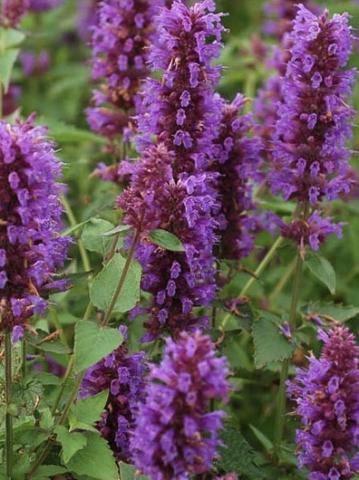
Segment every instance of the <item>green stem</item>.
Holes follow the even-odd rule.
[[[129,251],[126,260],[125,264],[120,277],[119,282],[111,300],[110,305],[105,315],[103,320],[102,325],[107,325],[111,317],[114,308],[118,299],[122,292],[125,282],[128,273],[132,262],[137,244],[139,240],[140,234],[139,230],[136,232]]]
[[[24,379],[26,376],[26,370],[27,372],[26,365],[27,367],[26,362],[27,349],[26,340],[27,339],[23,338],[21,344],[21,364],[22,378]]]
[[[83,266],[83,270],[87,272],[91,270],[91,267],[88,255],[83,243],[81,239],[79,239],[78,242],[78,246]],[[61,200],[65,210],[67,216],[71,227],[75,227],[77,225],[77,221],[75,217],[69,202],[68,201],[65,196],[62,196]]]
[[[12,353],[11,336],[10,332],[6,332],[5,335],[5,409],[6,407],[5,420],[6,431],[5,436],[5,475],[7,480],[12,480],[13,451],[13,427],[12,416],[10,409],[12,398]]]
[[[255,271],[254,274],[248,281],[243,288],[239,295],[239,298],[244,296],[250,289],[254,283],[261,275],[266,268],[272,260],[276,253],[278,249],[282,244],[284,240],[283,237],[278,237],[266,255],[263,259],[258,267]],[[229,312],[224,318],[222,322],[222,327],[224,328],[231,317]]]
[[[62,380],[61,386],[52,408],[52,415],[55,415],[66,387],[66,385],[73,370],[74,364],[74,355],[72,355],[68,364],[66,370],[65,374]]]
[[[294,258],[287,268],[284,274],[280,279],[273,291],[269,296],[269,301],[272,308],[275,304],[278,297],[283,290],[284,288],[287,284],[294,271],[296,263],[296,258]]]
[[[278,457],[283,437],[285,423],[286,403],[286,383],[288,376],[290,360],[288,359],[283,362],[280,377],[280,383],[277,400],[277,409],[274,441]],[[303,267],[303,259],[301,253],[298,251],[295,267],[290,311],[289,318],[289,324],[292,334],[295,332],[297,324],[297,310],[300,294],[300,290]]]

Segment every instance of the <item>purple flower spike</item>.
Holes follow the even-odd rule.
[[[282,101],[278,109],[279,118],[273,138],[273,166],[268,177],[274,194],[282,194],[285,200],[294,200],[306,205],[313,213],[305,227],[308,231],[307,235],[298,236],[298,227],[297,222],[283,229],[283,234],[291,238],[299,237],[316,250],[329,234],[333,232],[339,233],[339,227],[331,223],[329,218],[321,219],[320,214],[316,212],[322,200],[332,200],[350,192],[352,186],[349,163],[350,153],[345,145],[352,132],[353,110],[347,104],[348,97],[351,93],[356,71],[345,69],[351,51],[352,37],[347,15],[335,15],[330,19],[327,12],[318,17],[300,5],[291,37],[291,56],[281,88]]]
[[[130,187],[119,199],[118,205],[125,211],[125,221],[143,233],[137,255],[144,269],[142,288],[152,294],[152,304],[148,310],[149,318],[145,325],[148,331],[144,341],[153,340],[165,332],[175,336],[182,330],[204,325],[205,319],[196,317],[193,313],[193,307],[208,305],[213,299],[216,291],[214,247],[217,241],[215,231],[219,229],[218,217],[220,210],[216,185],[219,175],[211,166],[217,150],[215,144],[220,124],[222,100],[213,93],[219,74],[219,67],[212,67],[212,61],[220,52],[222,30],[221,15],[214,13],[214,2],[206,0],[190,7],[176,0],[170,10],[163,9],[158,19],[159,36],[149,55],[153,71],[163,71],[163,80],[148,80],[145,86],[141,114],[138,119],[141,134],[140,145],[142,158],[133,174]],[[182,242],[185,252],[174,252],[163,249],[148,242],[147,237],[149,230],[160,228],[175,234]],[[157,136],[156,147],[152,143],[153,135]]]
[[[148,50],[153,32],[153,19],[162,4],[162,0],[106,0],[98,4],[98,9],[94,16],[96,22],[92,29],[92,47],[93,51],[92,72],[94,80],[103,82],[101,88],[93,92],[93,103],[94,107],[87,110],[88,121],[92,129],[110,139],[114,139],[122,134],[128,134],[127,130],[134,129],[129,117],[133,114],[138,103],[138,94],[142,81],[147,75]]]
[[[214,346],[209,338],[197,332],[190,334],[183,332],[176,343],[167,338],[164,358],[159,366],[153,365],[149,377],[149,383],[146,389],[146,400],[140,407],[131,444],[135,464],[145,474],[156,480],[190,479],[191,475],[207,472],[211,467],[219,443],[218,432],[222,425],[223,412],[219,411],[209,412],[210,402],[215,399],[226,401],[229,389],[226,378],[228,371],[226,359],[216,357]]]
[[[137,414],[138,403],[144,400],[144,375],[145,369],[144,352],[129,354],[125,342],[119,348],[88,370],[82,383],[80,393],[81,398],[93,396],[109,388],[109,396],[105,410],[97,426],[102,435],[109,443],[115,455],[117,460],[131,462],[131,453],[129,447],[130,432],[134,426],[134,422]]]
[[[21,20],[24,15],[28,12],[30,5],[30,0],[3,0],[1,3],[0,19],[0,23],[10,27],[17,27]]]
[[[34,12],[41,12],[53,9],[59,6],[63,3],[64,0],[30,0],[30,9]]]
[[[257,226],[257,221],[254,211],[255,207],[252,198],[252,192],[251,181],[259,179],[260,155],[261,143],[257,137],[249,138],[248,134],[253,130],[253,121],[251,115],[239,115],[245,103],[245,98],[239,94],[232,103],[223,103],[222,109],[223,115],[216,147],[216,157],[215,170],[221,174],[218,183],[218,187],[221,198],[222,208],[219,219],[221,230],[221,249],[220,254],[222,258],[238,260],[248,255],[253,247],[253,239]]]
[[[295,380],[288,382],[288,394],[297,405],[296,413],[301,417],[303,428],[297,431],[296,439],[299,451],[298,458],[299,467],[308,469],[310,473],[308,479],[313,480],[347,480],[353,478],[359,471],[359,412],[358,408],[359,390],[359,348],[356,344],[354,337],[346,327],[338,326],[326,333],[321,330],[320,337],[325,344],[320,358],[310,357],[308,369],[298,369]]]
[[[13,126],[0,121],[0,277],[1,317],[0,330],[12,330],[15,340],[20,336],[20,329],[31,315],[45,313],[47,302],[42,297],[54,284],[52,276],[58,268],[63,266],[70,241],[69,237],[61,237],[60,233],[62,226],[61,219],[62,211],[59,196],[63,191],[62,185],[57,183],[61,173],[61,165],[55,156],[54,147],[50,141],[46,139],[46,128],[34,125],[32,116],[25,123],[17,122]]]

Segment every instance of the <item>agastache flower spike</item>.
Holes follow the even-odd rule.
[[[282,86],[283,99],[278,112],[279,118],[273,140],[273,167],[268,177],[274,194],[281,193],[285,200],[295,200],[311,209],[313,214],[305,219],[295,220],[291,226],[284,227],[283,234],[294,239],[300,244],[308,243],[316,250],[332,230],[340,234],[340,225],[333,225],[329,218],[322,219],[319,212],[321,200],[333,200],[351,191],[352,184],[349,166],[350,151],[346,148],[345,143],[351,135],[354,112],[347,104],[347,100],[351,93],[356,71],[345,69],[351,50],[352,38],[347,15],[335,15],[330,19],[327,12],[317,17],[301,5],[296,18],[291,36],[292,46],[290,59]]]
[[[222,28],[220,15],[213,13],[214,5],[213,1],[205,0],[190,8],[180,2],[174,2],[171,10],[163,9],[158,21],[160,35],[150,54],[153,70],[163,70],[163,81],[148,80],[144,90],[143,114],[138,117],[141,134],[140,147],[144,154],[133,177],[130,188],[119,200],[119,205],[125,212],[125,222],[144,232],[138,251],[138,257],[144,269],[142,288],[153,294],[153,302],[149,310],[150,315],[146,325],[148,332],[144,340],[152,340],[166,331],[175,336],[180,331],[203,323],[203,319],[198,319],[192,314],[193,307],[207,305],[213,299],[216,289],[214,247],[217,239],[214,232],[218,227],[217,217],[219,210],[218,195],[215,188],[218,172],[211,172],[210,162],[214,157],[214,142],[218,133],[222,102],[214,93],[213,89],[218,79],[219,68],[211,65],[213,59],[219,54]],[[156,246],[146,241],[146,235],[153,228],[162,228],[175,234],[183,243],[185,252],[172,252]],[[157,135],[157,147],[151,144],[152,135]]]
[[[356,344],[354,337],[346,327],[336,326],[327,333],[320,331],[320,339],[325,343],[321,356],[317,360],[313,355],[309,359],[309,366],[305,369],[298,369],[294,380],[288,383],[288,391],[290,398],[297,404],[296,413],[301,417],[303,428],[297,431],[296,439],[298,447],[298,462],[300,468],[305,468],[309,470],[309,480],[347,480],[353,478],[359,471],[359,372],[358,366],[359,358],[359,348]]]
[[[111,140],[123,134],[126,140],[133,129],[133,124],[130,120],[130,116],[134,114],[138,101],[138,93],[141,83],[148,73],[147,64],[148,50],[153,32],[153,19],[162,4],[162,0],[106,0],[98,4],[98,9],[96,15],[97,21],[93,27],[92,42],[93,55],[92,66],[92,72],[94,80],[103,82],[101,88],[93,92],[93,101],[94,107],[87,110],[88,122],[93,130],[102,134]]]
[[[63,192],[63,188],[58,182],[61,172],[61,165],[55,156],[54,148],[51,142],[46,139],[46,129],[35,125],[31,117],[25,122],[17,122],[13,126],[0,121],[0,303],[1,315],[0,330],[13,330],[14,340],[18,340],[22,335],[25,322],[31,315],[44,313],[47,303],[43,295],[46,291],[64,287],[65,283],[61,280],[54,281],[52,277],[58,267],[62,267],[65,260],[70,239],[60,236],[62,208],[58,196]]]
[[[17,27],[21,20],[24,15],[28,12],[30,5],[30,0],[4,0],[1,2],[0,19],[0,23],[8,27]]]
[[[182,332],[177,342],[167,339],[164,357],[159,366],[153,365],[150,372],[145,401],[140,407],[131,444],[135,465],[153,480],[185,480],[196,474],[205,473],[210,469],[219,443],[218,432],[222,425],[223,412],[219,411],[210,412],[210,403],[215,399],[226,401],[229,389],[227,380],[228,368],[225,358],[216,358],[215,348],[210,339],[197,331],[190,334]]]
[[[49,10],[50,10],[59,6],[63,3],[63,0],[30,0],[30,10],[34,12],[43,12]]]
[[[222,207],[219,219],[221,229],[220,256],[227,259],[238,260],[248,255],[253,248],[253,238],[257,225],[257,221],[254,211],[255,206],[252,197],[252,182],[259,179],[260,155],[261,143],[257,137],[249,138],[248,134],[252,131],[253,127],[252,115],[240,115],[246,100],[242,95],[238,95],[232,103],[223,102],[222,109],[223,116],[220,126],[216,147],[216,162],[214,166],[215,170],[221,174],[218,182],[218,186]]]
[[[131,454],[129,446],[130,433],[133,428],[138,408],[138,403],[144,400],[144,377],[145,371],[144,352],[129,354],[126,340],[121,346],[98,363],[88,369],[81,386],[80,397],[85,398],[96,395],[102,391],[109,389],[109,396],[105,409],[98,423],[97,427],[101,434],[109,443],[115,455],[117,460],[131,462]],[[120,329],[127,341],[127,329],[123,325]]]

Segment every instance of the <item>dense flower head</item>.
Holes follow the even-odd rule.
[[[253,120],[250,114],[240,115],[246,100],[242,95],[238,95],[231,103],[223,102],[222,110],[223,114],[216,146],[216,161],[214,167],[219,174],[218,187],[221,203],[221,229],[220,256],[229,259],[238,260],[249,254],[253,246],[253,238],[257,225],[257,220],[254,213],[254,205],[252,195],[252,182],[259,179],[260,154],[261,144],[257,137],[248,138],[248,134],[253,130]]]
[[[77,27],[79,35],[83,41],[87,42],[90,41],[92,33],[92,28],[95,24],[97,19],[97,12],[99,4],[101,0],[78,0],[77,17]]]
[[[358,407],[359,395],[359,350],[354,337],[346,327],[336,326],[327,333],[320,331],[320,339],[325,343],[321,356],[317,360],[313,355],[309,359],[309,366],[304,369],[298,369],[295,379],[288,384],[289,396],[297,403],[296,412],[301,418],[303,428],[297,431],[298,459],[300,468],[306,468],[310,471],[309,480],[344,480],[351,479],[359,470],[359,411]]]
[[[63,0],[30,0],[30,9],[34,12],[41,12],[45,11],[50,10],[57,7],[63,3]]]
[[[219,54],[221,32],[220,15],[213,13],[214,5],[212,1],[206,0],[190,7],[180,2],[174,2],[171,10],[163,9],[157,20],[159,36],[150,53],[152,68],[163,72],[163,80],[149,80],[145,86],[139,125],[141,136],[140,145],[142,157],[133,176],[130,188],[118,201],[125,214],[125,222],[143,232],[137,254],[144,270],[142,285],[144,290],[152,293],[153,302],[149,310],[146,340],[152,340],[165,331],[175,336],[180,331],[203,323],[204,319],[195,317],[192,312],[194,307],[208,305],[214,297],[216,289],[214,247],[217,240],[219,205],[216,184],[218,173],[212,171],[210,165],[215,153],[214,145],[220,123],[222,100],[212,91],[220,73],[218,67],[212,67],[212,60]],[[183,242],[185,252],[172,252],[149,243],[146,238],[149,231],[158,227],[174,234]],[[152,135],[157,135],[157,146],[152,145]]]
[[[191,475],[204,473],[210,469],[219,443],[218,432],[221,427],[223,412],[219,411],[210,412],[210,402],[216,399],[226,401],[229,389],[227,380],[228,370],[226,359],[216,357],[215,348],[209,337],[197,332],[190,334],[182,332],[177,342],[167,339],[164,357],[160,365],[153,365],[150,372],[145,401],[140,407],[131,444],[135,465],[153,480],[188,480]]]
[[[268,0],[264,8],[265,13],[268,18],[264,25],[264,31],[268,34],[274,36],[281,41],[284,35],[292,30],[293,20],[296,15],[299,2],[292,0]],[[314,13],[319,13],[319,7],[311,0],[305,0],[301,2],[306,8]]]
[[[30,5],[30,0],[3,0],[1,3],[0,19],[0,23],[12,27],[17,27],[21,20],[24,15],[28,12]]]
[[[93,92],[93,108],[88,109],[87,113],[89,123],[92,129],[111,139],[122,134],[128,135],[133,126],[128,115],[133,115],[136,106],[138,93],[142,82],[148,73],[147,64],[148,49],[153,31],[153,18],[162,4],[162,0],[107,0],[99,3],[96,15],[96,22],[92,29],[92,49],[93,53],[92,72],[94,80],[103,82],[100,89]]]
[[[105,409],[97,425],[98,429],[103,437],[107,440],[113,451],[117,460],[132,461],[129,446],[130,433],[133,428],[138,408],[138,403],[144,400],[144,378],[146,367],[144,359],[145,352],[129,353],[126,340],[122,345],[98,363],[88,369],[83,380],[80,391],[81,398],[87,398],[108,389],[109,395]],[[120,330],[127,336],[127,329],[123,325]]]
[[[344,194],[348,194],[352,187],[351,175],[349,175],[349,165],[350,151],[344,146],[351,134],[351,124],[355,112],[345,103],[351,92],[356,71],[345,69],[351,50],[352,37],[347,15],[335,15],[330,19],[327,12],[317,17],[301,4],[296,18],[292,35],[291,59],[288,63],[286,75],[282,83],[282,101],[278,109],[278,119],[273,139],[273,163],[269,178],[273,192],[282,194],[285,200],[295,200],[316,210],[322,200],[333,200]],[[326,238],[326,233],[322,231],[322,237]]]
[[[0,330],[18,327],[16,336],[21,335],[21,330],[27,318],[36,313],[42,313],[46,307],[46,301],[42,296],[47,290],[65,286],[63,281],[53,280],[53,275],[58,267],[63,265],[70,239],[60,235],[62,209],[59,198],[63,190],[62,186],[57,182],[61,174],[61,165],[55,156],[54,146],[46,137],[46,129],[40,126],[35,126],[31,117],[26,121],[10,125],[0,121],[0,299],[1,317]]]

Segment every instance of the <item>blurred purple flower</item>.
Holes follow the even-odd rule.
[[[308,369],[297,369],[295,380],[288,382],[288,395],[297,404],[296,413],[301,417],[303,428],[297,431],[296,440],[298,447],[298,463],[300,468],[307,468],[309,472],[309,480],[347,480],[353,478],[359,471],[359,371],[358,367],[359,357],[359,348],[356,344],[354,337],[346,327],[336,326],[327,333],[321,330],[319,337],[325,343],[320,359],[310,356]]]
[[[30,9],[34,12],[41,12],[49,10],[57,7],[62,4],[64,0],[30,0]]]
[[[21,20],[24,15],[28,12],[30,5],[30,0],[2,0],[0,9],[0,23],[7,26],[13,27],[17,27]]]
[[[37,54],[30,51],[21,51],[19,58],[23,69],[26,76],[31,76],[33,75],[40,76],[44,74],[48,71],[50,60],[48,51],[43,50]]]
[[[225,358],[216,358],[215,348],[209,337],[196,332],[189,334],[182,332],[177,342],[167,339],[164,357],[160,365],[153,365],[149,377],[149,383],[146,388],[146,400],[140,407],[136,420],[136,425],[131,442],[134,462],[139,469],[151,478],[160,480],[188,479],[193,475],[207,472],[211,467],[219,443],[218,432],[222,425],[223,411],[210,411],[210,402],[215,399],[227,401],[229,386],[226,378],[228,374],[228,366]]]

